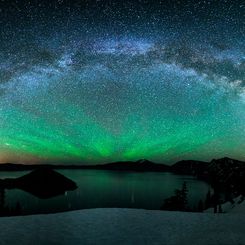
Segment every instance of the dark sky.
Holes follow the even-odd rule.
[[[0,162],[12,161],[17,162],[55,162],[70,163],[79,162],[91,164],[120,160],[136,160],[142,158],[169,163],[182,159],[192,158],[203,160],[226,156],[245,160],[244,150],[245,146],[245,84],[244,3],[240,1],[107,1],[100,0],[94,1],[2,1],[0,6]]]

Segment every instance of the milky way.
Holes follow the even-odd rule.
[[[1,36],[0,41],[0,162],[39,163],[83,163],[90,164],[123,160],[134,160],[145,158],[158,162],[170,163],[182,159],[192,159],[209,160],[214,158],[227,156],[245,160],[245,83],[244,6],[241,1],[189,1],[185,3],[181,1],[100,1],[54,1],[50,3],[43,1],[2,1],[0,7]]]

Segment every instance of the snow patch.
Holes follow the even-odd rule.
[[[108,245],[113,244],[160,244],[183,245],[187,244],[204,245],[214,244],[231,245],[245,244],[245,236],[244,232],[245,218],[245,214],[224,214],[192,213],[142,210],[126,209],[91,209],[89,210],[75,211],[63,213],[44,215],[37,215],[21,217],[9,217],[0,219],[0,245],[11,244],[11,245],[28,244],[42,245],[51,244],[68,245],[73,244],[104,244]]]

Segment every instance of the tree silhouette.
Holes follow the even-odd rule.
[[[205,209],[206,209],[210,208],[212,204],[211,203],[211,193],[210,188],[206,195],[205,205]]]
[[[174,195],[169,198],[165,199],[164,203],[161,208],[162,210],[179,211],[186,211],[188,210],[187,206],[188,200],[187,202],[187,197],[188,191],[186,182],[183,182],[182,188],[180,189],[176,189],[174,193],[175,193]]]

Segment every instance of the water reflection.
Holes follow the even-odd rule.
[[[21,206],[19,202],[16,203],[16,206],[11,208],[7,206],[5,202],[5,198],[6,192],[4,188],[0,187],[0,216],[5,216],[20,215],[22,210]]]
[[[5,205],[11,208],[15,207],[16,203],[20,203],[22,214],[43,213],[49,213],[69,210],[89,208],[110,207],[138,208],[153,209],[160,209],[165,199],[173,195],[175,190],[181,187],[185,180],[188,186],[188,202],[191,207],[196,206],[201,199],[204,203],[209,187],[207,183],[195,179],[195,177],[175,175],[171,173],[153,173],[155,172],[147,173],[121,172],[96,170],[59,170],[58,172],[71,179],[77,184],[78,188],[73,191],[68,191],[63,195],[53,197],[45,200],[34,196],[22,190],[15,189],[11,190],[5,190]],[[4,172],[5,177],[12,177],[16,173]],[[0,173],[0,178],[2,178],[3,173]]]

